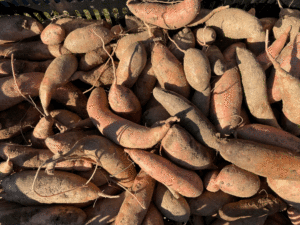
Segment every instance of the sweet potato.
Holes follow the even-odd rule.
[[[43,30],[44,29],[42,24],[35,19],[34,18],[18,15],[19,16],[14,15],[16,16],[2,16],[0,20],[0,26],[6,28],[1,30],[0,37],[0,44],[3,44],[9,42],[13,42],[20,41],[24,39],[39,35]]]
[[[220,187],[218,183],[217,184],[217,180],[218,174],[221,172],[217,169],[213,170],[211,170],[205,174],[203,181],[204,186],[206,190],[212,192],[216,192],[220,190]]]
[[[100,186],[107,184],[109,180],[109,175],[104,169],[100,168],[101,169],[97,169],[91,181],[94,184],[99,187]],[[77,174],[82,177],[88,180],[92,175],[95,172],[92,170],[88,170],[90,171],[80,171],[75,174]]]
[[[18,144],[0,143],[0,157],[6,160],[9,158],[14,165],[24,169],[28,169],[37,168],[43,164],[47,160],[53,157],[53,153],[47,149],[35,149],[29,146],[17,145]],[[93,169],[90,161],[84,160],[78,160],[74,161],[69,160],[57,163],[55,168],[63,170],[72,170],[85,171]]]
[[[164,151],[163,151],[171,161],[184,168],[192,170],[200,170],[211,167],[213,163],[215,156],[215,151],[207,147],[202,145],[195,140],[192,135],[188,133],[185,129],[175,123],[169,130],[161,142],[161,146],[163,147]]]
[[[35,127],[32,134],[31,138],[32,146],[35,148],[47,148],[47,146],[45,144],[45,139],[50,136],[54,135],[54,133],[52,127],[54,123],[54,121],[52,117],[50,116],[46,117],[42,117]]]
[[[0,140],[2,140],[18,136],[22,132],[20,131],[25,132],[31,129],[37,124],[40,118],[40,114],[36,108],[28,103],[29,102],[23,102],[10,108],[0,112],[0,122],[1,126],[0,133]]]
[[[174,221],[181,222],[186,222],[189,220],[190,214],[190,208],[185,198],[181,196],[180,195],[178,199],[174,197],[172,193],[169,191],[167,187],[160,183],[159,182],[155,190],[153,198],[153,201],[161,213],[166,217]]]
[[[84,119],[88,118],[88,114],[86,108],[87,101],[87,97],[83,94],[81,90],[70,82],[65,85],[56,89],[55,93],[53,94],[52,99],[53,99],[62,104],[69,110],[76,113],[79,116],[83,119]]]
[[[33,41],[29,42],[23,42],[11,43],[0,45],[0,56],[11,58],[12,53],[16,59],[29,60],[37,61],[44,60],[52,59],[59,56],[66,54],[71,54],[71,53],[68,49],[64,48],[61,44],[49,46],[44,44],[40,41]]]
[[[295,152],[288,149],[283,148],[275,146],[263,144],[256,142],[247,140],[237,139],[232,139],[228,140],[223,140],[219,142],[223,143],[219,145],[218,150],[223,158],[228,161],[243,169],[263,177],[268,177],[276,179],[280,179],[299,180],[299,176],[300,170],[299,166],[300,158]]]
[[[111,199],[107,199],[109,198],[102,199],[96,202],[95,207],[91,206],[85,209],[85,211],[87,215],[87,220],[86,225],[105,225],[114,221],[125,198],[125,192],[124,192],[119,195],[119,198]]]
[[[146,215],[143,221],[142,225],[164,225],[164,223],[163,218],[161,214],[153,203],[151,202]]]
[[[117,68],[116,73],[117,80],[116,83],[120,85],[123,85],[129,88],[131,88],[134,84],[137,81],[138,77],[144,68],[146,64],[147,60],[147,55],[146,50],[142,43],[143,42],[136,42],[130,45],[129,45],[127,49],[123,53]]]
[[[147,213],[152,197],[154,190],[155,185],[155,181],[152,177],[146,174],[142,169],[137,175],[131,188],[131,192],[135,197],[126,192],[124,201],[123,202],[115,221],[115,225],[125,225],[127,224],[138,225],[142,224],[142,222]]]
[[[0,178],[1,180],[5,177],[9,175],[13,172],[13,164],[8,157],[7,161],[3,162],[0,163]]]
[[[22,94],[26,96],[26,95],[30,95],[32,97],[38,96],[39,88],[42,80],[44,76],[44,73],[35,72],[33,73],[29,73],[21,74],[16,77],[16,81],[17,82],[15,84],[14,77],[8,77],[0,78],[0,111],[2,111],[11,107],[25,100]],[[18,87],[16,84],[17,83]]]
[[[192,32],[194,32],[197,43],[202,46],[205,45],[210,45],[215,41],[217,36],[215,31],[214,29],[209,27],[204,27],[206,28],[197,28]]]
[[[87,106],[87,110],[92,121],[102,134],[114,142],[124,147],[131,148],[151,148],[161,140],[174,122],[178,121],[178,117],[172,117],[167,120],[165,124],[151,129],[134,123],[118,116],[114,114],[109,110],[108,105],[107,97],[104,89],[99,87],[93,90],[88,100]]]
[[[278,146],[280,147],[289,149],[295,152],[299,152],[300,150],[300,139],[293,135],[285,131],[270,126],[259,124],[249,124],[242,127],[240,127],[236,129],[237,135],[238,138],[250,140],[270,145]]]
[[[113,83],[114,77],[113,67],[111,61],[109,61],[106,65],[106,63],[91,70],[86,72],[84,71],[77,71],[74,73],[70,79],[70,81],[73,81],[79,79],[83,82],[94,86],[97,87],[101,86],[108,87]],[[118,63],[119,62],[114,62],[117,67]]]
[[[44,73],[52,61],[52,60],[41,61],[41,62],[36,61],[36,62],[24,60],[14,60],[14,70],[16,74],[26,73],[33,72],[40,72]],[[0,77],[9,76],[10,76],[14,73],[12,71],[11,60],[9,59],[1,59],[0,62]]]
[[[45,27],[45,28],[41,34],[41,40],[44,44],[49,45],[54,45],[59,44],[64,40],[66,36],[65,34],[65,30],[59,25],[52,23]]]
[[[189,203],[191,211],[191,214],[202,216],[209,216],[213,215],[218,212],[219,209],[224,205],[231,202],[235,201],[236,197],[233,196],[228,194],[221,191],[215,192],[215,193],[207,191],[204,191],[203,194],[196,198],[189,199]]]
[[[141,124],[146,126],[147,127],[151,127],[156,124],[160,122],[161,121],[167,120],[170,116],[168,112],[165,110],[163,106],[159,105],[152,107],[144,111],[143,116],[142,114],[142,119]]]
[[[84,205],[88,205],[91,201],[97,199],[100,193],[100,189],[96,185],[89,183],[83,187],[87,180],[77,175],[71,173],[60,171],[55,171],[53,175],[41,174],[36,178],[35,193],[32,189],[32,185],[36,172],[33,170],[28,170],[26,171],[21,171],[3,179],[2,186],[5,193],[1,195],[5,200],[12,201],[25,205],[31,206],[29,205],[54,204],[52,203],[61,204]],[[42,197],[47,196],[49,197]]]
[[[164,4],[152,2],[143,2],[143,3],[132,0],[128,0],[126,4],[130,11],[141,20],[165,29],[177,29],[185,26],[193,21],[199,12],[201,5],[199,0],[185,0],[179,3],[173,4]]]
[[[111,28],[111,31],[115,37],[119,37],[118,36],[125,33],[124,28],[119,24],[115,25]]]
[[[235,221],[241,219],[260,217],[271,215],[277,212],[287,210],[287,205],[281,199],[277,198],[270,194],[263,194],[249,199],[241,200],[237,202],[229,203],[223,206],[219,209],[218,213],[221,218],[227,221]]]
[[[157,80],[153,71],[152,66],[151,60],[148,60],[145,67],[144,68],[140,74],[134,86],[133,87],[133,91],[136,96],[139,100],[141,105],[142,106],[146,105],[147,101],[151,98],[152,92]]]
[[[253,54],[248,50],[237,47],[236,51],[236,55],[239,69],[241,73],[243,88],[245,93],[247,105],[251,113],[256,120],[260,123],[272,126],[278,128],[280,128],[279,124],[278,124],[273,112],[268,101],[267,94],[266,80],[266,76],[262,68],[255,58]]]
[[[84,71],[88,71],[102,64],[107,60],[108,56],[105,50],[101,47],[89,52],[88,52],[80,58],[79,67],[78,65],[78,70]],[[108,45],[105,47],[108,52],[111,53],[112,49],[110,45]]]
[[[59,57],[58,57],[52,61],[52,62],[47,69],[45,73],[45,75],[41,83],[40,88],[39,95],[41,102],[43,108],[46,115],[48,116],[49,114],[48,108],[53,94],[57,88],[64,85],[68,83],[69,79],[72,75],[77,69],[78,65],[77,58],[73,55],[63,55]]]
[[[267,180],[268,186],[279,196],[287,203],[298,210],[300,210],[300,197],[299,193],[300,187],[300,182],[295,180],[271,179],[273,178],[268,177]]]
[[[86,53],[96,49],[102,46],[102,41],[103,39],[105,45],[111,41],[114,37],[113,33],[108,29],[100,25],[96,24],[92,24],[90,25],[85,27],[79,28],[69,33],[64,42],[64,47],[71,51],[73,53]]]
[[[181,63],[183,59],[185,54],[181,51],[183,50],[187,50],[190,48],[195,48],[196,40],[195,42],[195,37],[193,33],[190,28],[185,27],[177,33],[178,34],[173,35],[172,40],[178,45],[176,46],[174,43],[170,41],[168,45],[169,50],[170,50],[175,57],[176,57]],[[179,47],[180,49],[177,48],[177,46]]]
[[[210,65],[212,72],[216,75],[223,75],[227,69],[227,66],[225,62],[225,59],[222,53],[218,47],[214,45],[210,45],[205,52],[206,55],[210,63]]]
[[[91,159],[98,163],[104,169],[121,184],[126,187],[132,187],[133,183],[136,176],[136,170],[133,165],[131,161],[126,157],[126,155],[121,147],[115,144],[108,139],[107,138],[95,135],[90,135],[81,139],[74,145],[70,152],[77,154],[83,153],[82,155]]]
[[[203,186],[201,178],[193,171],[187,170],[179,167],[172,163],[168,160],[162,157],[152,153],[142,150],[129,149],[125,149],[125,152],[129,154],[133,161],[139,165],[142,169],[152,177],[166,186],[173,189],[173,190],[186,197],[195,197],[200,196],[203,190]]]
[[[218,149],[219,143],[219,137],[217,136],[215,127],[211,123],[203,114],[200,110],[195,107],[191,102],[182,96],[173,92],[162,89],[157,87],[153,89],[153,94],[155,98],[159,103],[163,105],[170,115],[176,115],[180,120],[180,125],[186,129],[187,131],[191,133],[198,142],[207,146],[214,149]]]
[[[168,48],[161,43],[155,43],[151,53],[151,57],[152,67],[155,75],[161,87],[175,92],[180,94],[188,99],[190,92],[190,86],[188,82],[184,73],[183,67],[176,57],[172,54]]]
[[[0,219],[0,224],[17,224],[22,225],[29,224],[50,225],[65,224],[82,225],[86,218],[86,214],[82,209],[72,206],[55,205],[57,206],[39,206],[23,207],[21,208],[8,210],[4,212],[1,212]]]
[[[51,117],[60,123],[68,127],[75,123],[77,123],[82,120],[81,119],[78,115],[70,111],[62,109],[58,109],[56,110],[52,110],[50,113]]]

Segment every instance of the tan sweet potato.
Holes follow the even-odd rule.
[[[172,193],[169,191],[167,187],[160,183],[159,182],[154,192],[153,201],[156,206],[163,215],[169,219],[179,222],[186,222],[189,220],[190,214],[190,209],[189,205],[184,197],[180,196],[179,197],[178,199],[174,197]]]
[[[3,44],[9,42],[13,42],[20,41],[24,39],[39,35],[43,30],[44,29],[42,24],[35,19],[30,17],[19,15],[18,16],[14,15],[15,16],[2,16],[0,20],[0,26],[6,28],[1,30],[0,35],[0,44]]]
[[[65,30],[59,25],[52,23],[45,27],[45,28],[41,34],[41,40],[44,44],[49,45],[54,45],[59,44],[64,40],[66,36],[65,34]]]
[[[194,32],[197,43],[202,46],[205,45],[210,45],[215,41],[217,36],[215,31],[214,29],[209,27],[204,27],[206,28],[197,28],[192,32]]]
[[[62,124],[68,127],[75,123],[77,123],[82,120],[81,119],[78,115],[70,111],[63,109],[59,109],[55,110],[52,110],[50,113],[51,117],[52,117],[57,121]]]
[[[203,186],[201,178],[193,171],[187,170],[179,167],[174,164],[168,160],[158,155],[142,150],[129,149],[125,149],[125,152],[129,154],[133,161],[139,165],[142,169],[152,177],[166,186],[172,189],[182,195],[188,197],[196,197],[200,195],[203,191]]]
[[[64,42],[64,47],[71,51],[73,53],[86,53],[96,49],[102,46],[102,42],[101,38],[103,39],[104,43],[105,44],[109,43],[113,38],[114,36],[112,32],[108,29],[100,25],[96,24],[92,24],[90,25],[85,27],[79,28],[69,33]]]
[[[46,117],[42,117],[35,127],[32,134],[31,138],[32,146],[35,148],[47,148],[47,146],[45,144],[45,139],[50,136],[54,135],[54,133],[52,127],[54,123],[54,121],[52,117],[50,116]]]

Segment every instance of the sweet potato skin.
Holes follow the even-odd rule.
[[[49,24],[43,31],[41,34],[41,39],[44,44],[49,45],[53,45],[60,44],[65,38],[65,31],[60,25],[54,24]]]
[[[152,177],[165,185],[170,187],[182,195],[188,197],[196,197],[202,194],[203,188],[203,184],[201,179],[195,172],[181,168],[172,163],[168,160],[162,157],[152,153],[147,152],[143,150],[125,149],[125,152],[129,154],[133,161],[139,165],[142,169]]]
[[[143,221],[142,225],[164,225],[164,223],[163,218],[161,214],[153,203],[151,201],[149,208],[145,217]]]

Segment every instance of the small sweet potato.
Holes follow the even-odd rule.
[[[215,41],[217,36],[215,31],[214,29],[209,27],[204,27],[206,28],[197,28],[192,32],[194,32],[197,43],[202,46],[205,45],[210,45]]]
[[[164,152],[171,161],[184,168],[192,170],[200,170],[211,167],[213,163],[215,156],[215,151],[207,147],[202,145],[195,140],[192,135],[188,133],[185,129],[175,123],[169,130],[161,142],[161,146],[163,147]]]
[[[118,215],[116,216],[115,225],[140,225],[144,219],[147,213],[152,197],[154,191],[155,183],[156,181],[142,170],[137,174],[135,179],[131,188],[131,192],[135,197],[126,192],[124,201],[121,206]]]
[[[177,200],[173,195],[167,187],[160,183],[159,182],[155,190],[153,198],[153,201],[160,212],[166,217],[174,221],[181,222],[186,222],[189,220],[190,214],[190,209],[189,205],[184,197],[180,196]]]
[[[17,16],[15,15],[13,16],[2,16],[0,20],[0,26],[6,28],[1,30],[0,35],[0,44],[3,44],[9,42],[13,42],[20,41],[24,39],[39,35],[43,30],[44,29],[42,24],[35,19],[34,18],[20,15]]]
[[[203,191],[203,186],[201,178],[193,171],[187,170],[179,167],[174,164],[168,160],[158,155],[142,150],[129,149],[125,149],[125,152],[129,154],[133,161],[139,165],[142,169],[152,177],[158,181],[182,195],[186,197],[196,197],[200,195]]]
[[[96,49],[102,46],[103,45],[102,40],[103,40],[105,45],[111,41],[114,37],[113,33],[108,29],[100,25],[96,24],[92,24],[90,25],[85,27],[79,28],[69,33],[64,42],[64,47],[71,51],[73,53],[86,53]]]
[[[61,204],[84,205],[90,204],[89,203],[99,197],[100,189],[96,185],[89,183],[83,187],[87,180],[77,175],[71,173],[60,171],[54,171],[54,175],[40,174],[37,178],[34,188],[35,192],[32,189],[32,184],[36,173],[33,169],[16,173],[3,179],[2,186],[5,193],[1,195],[5,200],[12,201],[25,205],[31,206],[29,205],[54,204],[52,203]],[[49,197],[42,197],[47,196]]]
[[[54,45],[59,44],[64,40],[66,36],[65,35],[65,30],[59,25],[52,23],[45,27],[45,28],[41,34],[41,40],[44,44],[49,45]]]
[[[219,76],[224,74],[227,68],[227,66],[225,62],[225,59],[222,53],[218,47],[214,45],[210,45],[205,52],[206,55],[209,60],[211,69],[214,74]]]
[[[52,127],[54,123],[54,121],[52,117],[50,116],[46,117],[42,117],[35,127],[32,134],[31,138],[32,146],[35,148],[47,148],[45,144],[45,139],[50,136],[54,135],[54,133]]]
[[[277,212],[287,210],[287,205],[281,199],[277,198],[270,194],[263,194],[252,198],[226,204],[219,209],[218,213],[221,218],[227,221],[235,221],[241,219],[260,217],[271,215]]]

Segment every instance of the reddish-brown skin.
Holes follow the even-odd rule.
[[[54,123],[54,121],[52,117],[50,116],[48,117],[42,117],[38,123],[35,127],[32,134],[31,138],[32,146],[35,148],[39,148],[44,149],[48,147],[45,144],[45,139],[50,136],[54,135],[54,133],[52,127]]]
[[[24,134],[26,131],[30,130],[37,124],[40,119],[40,114],[36,108],[29,103],[27,102],[23,102],[19,104],[14,106],[13,106],[6,110],[0,112],[0,122],[1,126],[0,133],[0,140],[2,140],[18,136],[21,132],[21,130]]]
[[[79,116],[83,119],[87,118],[89,117],[86,109],[87,100],[87,97],[83,94],[81,90],[70,82],[65,85],[56,89],[52,97],[52,99],[53,99],[62,104],[69,110],[76,113]]]
[[[208,168],[212,166],[215,155],[215,151],[207,147],[202,145],[195,140],[191,134],[190,134],[183,128],[179,125],[175,124],[169,130],[161,142],[161,146],[163,147],[164,151],[163,151],[171,161],[182,167],[186,169],[195,170],[200,170]]]
[[[300,170],[300,157],[291,150],[275,146],[263,144],[256,142],[247,140],[237,139],[221,140],[218,150],[223,158],[228,161],[243,169],[263,177],[268,177],[278,179],[299,180]]]
[[[218,212],[219,216],[223,219],[227,221],[235,221],[241,219],[260,217],[264,216],[271,215],[277,212],[286,210],[287,206],[283,201],[279,198],[274,197],[273,195],[264,193],[263,195],[259,195],[250,199],[246,199],[224,205]]]
[[[236,128],[237,136],[237,137],[243,139],[250,140],[262,143],[281,147],[289,149],[295,152],[300,152],[300,138],[297,137],[287,132],[280,129],[265,125],[261,124],[249,124],[244,126],[237,129]]]
[[[48,175],[42,170],[36,180],[35,190],[37,193],[32,190],[32,184],[37,171],[33,170],[26,170],[14,174],[3,179],[2,184],[5,193],[3,197],[5,200],[17,202],[24,205],[58,204],[67,204],[78,205],[82,204],[87,205],[92,201],[98,198],[100,190],[99,188],[90,182],[85,187],[81,187],[87,182],[87,180],[77,175],[68,172],[60,171],[54,171],[54,175]],[[64,191],[65,193],[57,194]],[[42,197],[44,196],[51,196],[49,197]]]
[[[50,104],[51,98],[53,94],[57,88],[64,85],[68,83],[69,79],[77,69],[78,65],[77,58],[73,55],[63,55],[59,57],[58,57],[52,61],[52,62],[49,66],[46,71],[43,79],[40,86],[39,96],[41,101],[42,106],[46,115],[48,116],[49,114],[48,108]]]
[[[222,191],[231,195],[243,198],[247,198],[252,196],[256,194],[258,191],[260,187],[260,180],[258,176],[252,173],[242,169],[232,164],[231,165],[225,166],[220,172],[217,177],[215,181],[219,186]]]
[[[166,46],[161,43],[156,42],[153,48],[151,53],[151,57],[152,67],[156,77],[161,87],[175,92],[183,96],[184,97],[188,98],[190,94],[190,86],[186,78],[182,65],[179,61],[170,51]]]
[[[162,215],[158,210],[155,205],[151,202],[146,215],[143,221],[142,225],[164,225],[164,221]]]
[[[131,88],[134,84],[137,81],[138,77],[144,68],[147,62],[147,53],[145,48],[142,42],[136,42],[130,45],[129,45],[125,52],[123,53],[117,68],[116,73],[117,80],[116,83],[120,85],[123,85],[129,88]]]
[[[282,50],[284,47],[288,37],[289,37],[289,33],[291,29],[291,27],[288,27],[284,33],[277,39],[274,41],[270,47],[268,47],[268,50],[270,54],[273,58],[277,58],[279,54]],[[264,51],[256,57],[257,60],[261,65],[264,70],[267,70],[272,64],[267,55],[266,51]]]
[[[33,72],[40,72],[44,73],[52,61],[52,60],[41,61],[41,62],[36,61],[36,62],[24,60],[14,60],[14,70],[16,74],[26,73]],[[9,76],[13,75],[12,71],[11,60],[9,59],[1,59],[0,62],[0,77]]]
[[[27,73],[18,75],[16,79],[18,85],[18,89],[16,86],[13,76],[1,78],[0,81],[0,111],[7,109],[25,100],[23,96],[22,97],[21,92],[24,95],[29,95],[32,97],[38,96],[39,92],[39,88],[41,83],[44,76],[44,73],[35,72],[33,73]],[[21,93],[19,92],[20,89]]]
[[[152,177],[166,186],[171,188],[180,194],[186,197],[196,197],[200,195],[203,191],[203,186],[201,178],[194,172],[189,170],[183,169],[170,162],[170,161],[158,155],[142,150],[126,149],[125,152],[127,152],[134,162],[138,164],[142,169]]]
[[[236,197],[233,196],[228,194],[221,191],[215,192],[204,191],[203,194],[196,198],[189,199],[189,203],[191,211],[191,214],[202,216],[211,216],[217,213],[220,208],[224,205],[231,202],[235,201]]]
[[[155,85],[157,80],[153,71],[152,66],[151,60],[147,60],[147,64],[146,65],[139,76],[134,86],[133,87],[133,91],[136,96],[139,99],[141,106],[147,105],[146,104],[151,97],[152,93],[152,91]]]
[[[5,160],[9,157],[13,164],[24,169],[28,169],[37,168],[43,164],[47,160],[51,158],[54,154],[50,150],[46,149],[35,149],[31,147],[14,144],[4,143],[0,143],[0,157]],[[92,170],[92,163],[86,160],[80,160],[72,161],[66,160],[68,161],[58,162],[55,167],[56,169],[65,170],[72,170],[74,169],[80,171]]]
[[[297,208],[290,207],[287,211],[289,219],[290,219],[293,225],[299,225],[300,223],[300,210],[296,209]]]
[[[204,186],[206,190],[212,192],[216,192],[220,190],[220,188],[219,183],[218,185],[216,178],[217,180],[218,175],[220,172],[220,170],[210,170],[210,171],[206,173],[204,178],[203,180]]]
[[[118,85],[115,83],[113,83],[109,91],[108,98],[109,104],[113,112],[121,117],[133,122],[139,124],[141,119],[142,113],[142,108],[140,103],[138,99],[135,95],[130,89],[123,85]]]
[[[103,39],[104,43],[105,44],[109,43],[114,37],[113,33],[108,29],[100,25],[97,24],[93,24],[82,28],[79,28],[71,32],[66,38],[64,42],[64,47],[65,47],[73,53],[86,53],[96,49],[102,46],[103,44],[101,38]]]
[[[144,21],[151,24],[161,27],[165,29],[177,29],[185,26],[193,21],[199,12],[201,7],[200,0],[185,0],[179,3],[175,4],[164,4],[158,3],[140,2],[133,0],[128,0],[126,4],[129,9],[135,16]]]
[[[132,187],[131,190],[135,197],[134,197],[128,193],[125,194],[125,198],[118,214],[115,221],[115,225],[138,225],[142,224],[142,222],[147,213],[153,194],[156,181],[142,170],[137,174]],[[142,209],[141,205],[144,207]]]
[[[64,40],[66,36],[65,35],[65,30],[59,25],[52,23],[45,28],[41,34],[41,40],[44,44],[49,45],[54,45],[59,44]]]
[[[103,88],[100,87],[93,90],[88,100],[87,106],[87,110],[92,121],[102,134],[117,144],[129,148],[140,148],[144,149],[153,147],[156,144],[163,138],[171,126],[174,122],[178,121],[178,117],[171,117],[164,125],[157,127],[151,129],[137,124],[122,118],[116,115],[109,110],[107,96]]]

